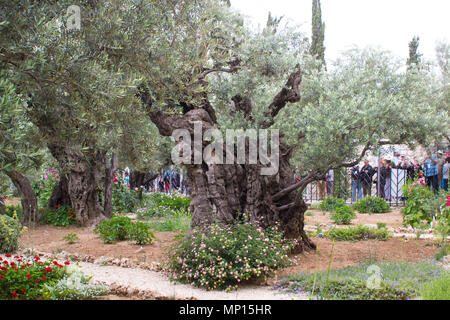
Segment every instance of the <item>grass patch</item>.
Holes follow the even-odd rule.
[[[448,271],[430,261],[424,261],[419,263],[401,262],[364,262],[357,266],[352,266],[333,270],[314,273],[299,273],[282,279],[276,288],[285,292],[303,293],[315,295],[318,299],[357,300],[404,300],[420,296],[429,298],[428,294],[432,295],[431,288],[437,287],[436,296],[442,296],[447,288],[448,297]],[[372,270],[378,270],[380,276],[378,286],[370,286],[376,275]]]
[[[422,285],[419,289],[420,296],[424,300],[450,300],[450,274],[446,273],[439,277],[434,279],[431,281]]]
[[[366,226],[361,225],[356,227],[342,228],[333,228],[324,234],[332,240],[341,241],[354,241],[371,239],[384,240],[388,240],[391,236],[387,229],[378,229]]]
[[[191,218],[191,214],[181,211],[177,211],[171,215],[167,215],[161,218],[156,218],[149,221],[147,223],[153,231],[154,230],[163,232],[176,231],[185,231],[190,229]]]

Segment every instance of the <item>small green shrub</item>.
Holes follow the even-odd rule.
[[[382,198],[376,197],[367,197],[365,198],[360,200],[356,202],[355,207],[356,210],[360,213],[384,213],[389,212],[390,208],[389,204],[384,200]]]
[[[377,225],[377,229],[383,229],[387,228],[387,224],[385,223],[378,222]]]
[[[73,225],[77,224],[75,214],[70,206],[62,206],[58,205],[57,209],[40,208],[39,210],[41,214],[41,218],[40,222],[43,224],[47,224],[57,226],[61,226],[68,227],[69,225]]]
[[[425,180],[422,178],[417,181],[407,183],[402,188],[403,193],[407,198],[405,207],[401,209],[404,225],[409,225],[415,228],[423,228],[431,223],[436,208],[432,208],[435,203],[434,199],[437,198],[432,190],[425,185]]]
[[[80,240],[76,234],[70,233],[66,235],[63,237],[63,241],[64,239],[68,244],[72,244],[80,241]]]
[[[94,229],[94,233],[99,234],[101,239],[106,243],[112,243],[116,241],[120,241],[129,240],[133,241],[139,245],[150,244],[154,238],[154,234],[150,231],[150,227],[148,224],[140,222],[133,222],[131,218],[127,217],[119,216],[114,216],[108,220],[104,220]]]
[[[335,213],[331,215],[331,219],[337,224],[342,224],[346,225],[350,224],[350,223],[352,219],[356,218],[356,215],[351,207],[345,206],[343,207],[336,208],[336,212]]]
[[[129,239],[129,229],[132,222],[131,218],[127,217],[119,216],[114,216],[108,220],[104,220],[94,229],[94,233],[99,234],[101,239],[106,243],[112,243],[116,241],[121,241]]]
[[[347,205],[346,204],[345,200],[339,198],[331,197],[327,197],[320,203],[319,208],[324,212],[335,212],[337,208],[343,207]]]
[[[4,253],[13,252],[17,250],[19,246],[19,239],[21,235],[23,230],[22,226],[17,217],[10,217],[6,215],[0,215],[0,252]]]
[[[450,300],[450,273],[446,273],[441,276],[432,280],[429,282],[422,285],[419,290],[420,295],[423,300]]]
[[[5,206],[5,214],[11,217],[13,217],[15,214],[20,222],[21,218],[22,219],[23,214],[23,210],[21,205],[20,204],[18,205],[11,205]]]
[[[371,239],[384,240],[388,240],[391,236],[387,229],[377,229],[366,226],[361,225],[356,227],[342,228],[333,228],[326,232],[326,236],[333,240],[340,241],[354,241]]]
[[[304,214],[307,216],[314,216],[314,213],[310,211],[308,211]]]
[[[138,192],[131,190],[123,180],[121,177],[115,175],[114,180],[112,198],[113,211],[120,213],[128,213],[133,212],[138,202],[137,196]]]
[[[129,226],[129,236],[130,240],[135,242],[137,245],[151,244],[153,239],[155,238],[154,234],[150,231],[150,227],[148,224],[140,222],[134,222],[136,223],[131,223]]]
[[[288,254],[292,244],[285,241],[281,232],[275,227],[267,229],[262,228],[256,223],[245,222],[237,224],[224,226],[213,224],[200,229],[194,229],[191,234],[178,237],[176,242],[169,249],[169,259],[165,266],[165,272],[171,279],[205,288],[209,290],[220,289],[230,290],[237,288],[237,284],[242,281],[258,278],[264,278],[270,275],[273,271],[289,265],[290,261]]]

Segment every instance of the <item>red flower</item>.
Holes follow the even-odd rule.
[[[64,264],[69,265],[70,265],[70,262],[69,261],[65,261]]]
[[[58,265],[58,262],[57,261],[53,261],[53,264]]]
[[[29,279],[32,277],[31,273],[30,275],[29,273],[26,277]]]
[[[15,291],[12,293],[12,297],[15,298],[17,297],[17,293]]]
[[[50,267],[46,267],[45,270],[46,272],[50,272],[53,271]]]
[[[26,291],[23,289],[21,289],[21,293],[24,294]]]
[[[1,256],[0,259],[1,262],[3,260]]]
[[[4,275],[0,275],[0,279],[4,278]]]
[[[38,283],[39,281],[39,279],[35,279],[37,280],[34,282]]]
[[[43,276],[40,277],[44,280],[47,280],[47,278]]]
[[[37,256],[36,256],[33,258],[37,261],[41,259]]]
[[[7,254],[4,256],[8,257],[11,257],[11,254]]]

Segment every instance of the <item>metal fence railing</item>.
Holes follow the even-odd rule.
[[[371,183],[364,185],[364,182],[352,180],[350,173],[346,170],[342,169],[334,171],[334,179],[332,182],[328,181],[316,181],[309,184],[305,189],[303,193],[303,198],[307,203],[311,203],[323,200],[326,196],[332,196],[343,199],[348,203],[355,203],[360,199],[369,195],[383,198],[391,206],[401,206],[405,204],[405,198],[402,191],[402,187],[407,183],[408,178],[407,169],[392,168],[390,176],[385,179],[377,179],[377,172],[373,175]]]

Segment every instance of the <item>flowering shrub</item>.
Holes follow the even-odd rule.
[[[75,214],[70,206],[62,206],[58,205],[56,209],[40,208],[39,210],[41,213],[41,223],[46,224],[57,226],[62,226],[66,227],[77,223],[76,220]]]
[[[19,243],[19,239],[21,235],[23,230],[22,226],[16,216],[10,217],[6,215],[0,215],[0,251],[5,253],[9,252],[13,252],[18,249]]]
[[[355,207],[358,212],[363,213],[385,213],[389,211],[390,207],[388,203],[381,198],[377,197],[371,197],[369,196],[356,202]]]
[[[421,178],[418,180],[405,184],[402,189],[403,193],[407,199],[405,207],[401,209],[403,216],[403,221],[404,225],[409,225],[415,228],[422,228],[430,224],[433,218],[434,213],[433,203],[436,198],[435,194],[425,185],[425,178]]]
[[[190,235],[181,235],[169,250],[169,259],[165,266],[165,272],[172,279],[202,287],[208,290],[219,289],[231,290],[237,288],[237,284],[242,281],[257,278],[265,278],[278,269],[288,266],[291,262],[287,255],[293,244],[284,240],[281,232],[275,227],[263,229],[256,223],[245,222],[237,224],[224,226],[216,224],[206,226],[201,229],[194,229]]]
[[[41,207],[47,207],[48,203],[53,191],[54,187],[59,183],[60,177],[58,171],[52,167],[49,169],[44,171],[44,172],[41,176],[39,181],[33,185],[33,188],[37,198],[38,198],[38,205]]]
[[[38,256],[33,259],[26,259],[22,256],[11,257],[8,253],[5,258],[10,258],[10,261],[0,257],[0,299],[37,299],[42,297],[42,288],[44,284],[53,283],[58,280],[64,278],[66,271],[65,265],[71,264],[69,261],[64,262],[64,265],[59,263],[55,260],[42,261]]]
[[[351,207],[346,206],[337,208],[335,213],[331,215],[331,220],[332,220],[337,224],[350,224],[351,220],[357,217],[356,216],[356,215]]]

